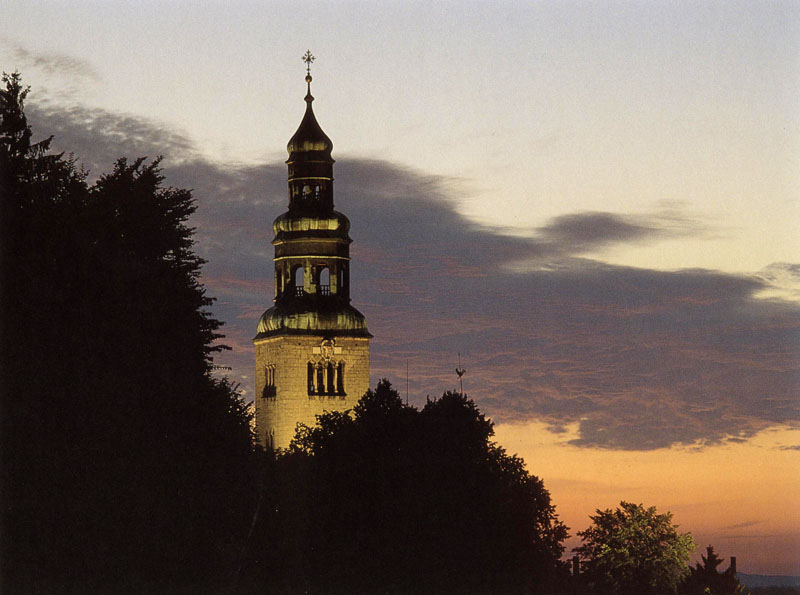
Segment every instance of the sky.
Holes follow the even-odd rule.
[[[55,134],[54,148],[74,154],[96,180],[118,157],[162,156],[167,185],[194,189],[197,250],[207,261],[202,278],[232,348],[217,359],[252,400],[255,324],[272,299],[272,222],[287,206],[285,147],[305,112],[305,49],[315,54],[312,89],[317,120],[334,143],[336,207],[351,219],[352,303],[365,314],[372,334],[372,383],[385,376],[416,406],[457,386],[455,370],[460,352],[465,391],[495,423],[497,443],[525,458],[529,471],[543,479],[572,534],[589,526],[589,515],[625,500],[673,512],[675,522],[694,535],[701,553],[711,543],[724,559],[736,555],[740,572],[800,575],[800,27],[798,2],[608,2],[241,2],[69,1],[5,0],[0,28],[0,68],[20,71],[32,89],[26,108],[36,139]]]

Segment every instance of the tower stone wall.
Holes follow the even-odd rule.
[[[314,425],[316,417],[326,411],[342,411],[352,408],[369,387],[369,339],[360,337],[342,337],[330,340],[317,336],[276,336],[256,341],[256,425],[262,445],[270,447],[287,447],[294,436],[297,424]],[[334,366],[334,374],[338,373],[340,363],[343,371],[343,391],[318,390],[317,378],[320,368],[327,377],[329,364]],[[309,386],[309,363],[312,367],[314,387]],[[327,349],[333,353],[324,353]]]

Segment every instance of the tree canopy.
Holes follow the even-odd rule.
[[[325,413],[314,428],[301,426],[290,449],[279,456],[265,486],[267,504],[259,529],[252,570],[256,573],[255,583],[270,585],[273,592],[352,593],[537,593],[565,578],[566,569],[559,560],[568,529],[560,522],[541,480],[527,473],[523,461],[491,442],[494,427],[468,398],[452,392],[430,401],[421,410],[405,405],[386,379],[364,395],[352,412]]]
[[[574,550],[582,560],[581,569],[584,578],[595,593],[606,595],[665,595],[674,594],[682,580],[688,572],[687,561],[695,546],[690,533],[679,533],[670,513],[658,514],[655,507],[646,508],[641,504],[635,504],[623,501],[616,510],[606,509],[591,517],[592,525],[584,531],[578,532],[584,544]]]
[[[203,261],[193,251],[192,229],[186,224],[195,207],[190,191],[164,186],[159,161],[118,159],[112,170],[90,185],[73,158],[50,152],[50,138],[35,142],[23,110],[28,90],[17,73],[2,77],[6,87],[0,91],[0,200],[2,233],[4,410],[2,415],[4,516],[3,581],[6,592],[80,593],[178,591],[191,585],[193,592],[206,592],[218,586],[240,547],[241,525],[248,521],[251,436],[245,406],[232,386],[211,376],[211,355],[219,350],[219,323],[207,310],[211,302],[198,279]]]

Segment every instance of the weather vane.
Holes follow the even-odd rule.
[[[460,356],[460,352],[458,352],[458,366],[455,371],[456,371],[460,384],[460,392],[463,397],[463,376],[467,371],[461,367]]]
[[[302,59],[307,65],[307,76],[310,76],[310,65],[314,62],[315,58],[312,53],[308,49],[307,51],[302,58]]]

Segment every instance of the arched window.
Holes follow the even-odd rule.
[[[307,367],[307,373],[308,395],[314,395],[316,391],[315,392],[314,371],[314,366],[312,362],[308,362]]]
[[[336,393],[341,396],[345,396],[344,383],[344,370],[345,366],[344,362],[339,362],[337,368],[337,382]]]
[[[298,265],[293,272],[293,277],[296,295],[302,295],[303,291],[304,283],[304,266]]]
[[[319,276],[318,293],[325,296],[330,295],[330,272],[327,266],[320,269]]]

